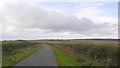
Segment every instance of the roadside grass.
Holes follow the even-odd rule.
[[[3,57],[2,61],[3,59],[2,64],[3,68],[10,68],[8,67],[12,66],[17,63],[29,56],[35,52],[43,47],[43,45],[37,44],[39,45],[35,45],[37,46],[33,48],[26,48],[22,49],[18,52],[13,54],[7,55],[9,56]]]
[[[2,67],[2,42],[0,40],[0,68]]]
[[[101,45],[97,44],[96,45],[84,43],[83,45],[83,43],[79,44],[65,44],[61,43],[63,44],[56,44],[54,45],[53,43],[54,46],[62,51],[66,54],[70,56],[80,63],[82,67],[83,66],[117,66],[118,60],[118,47],[117,47],[113,45],[114,46],[104,45],[105,44]]]
[[[59,67],[60,66],[80,66],[80,64],[75,60],[71,57],[67,55],[58,49],[54,47],[51,47],[56,57],[56,59]]]
[[[2,67],[2,55],[0,55],[0,68]]]

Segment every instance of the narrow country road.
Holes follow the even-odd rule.
[[[49,46],[45,44],[43,48],[39,50],[35,53],[30,56],[17,64],[14,66],[57,66],[56,60],[54,54]]]

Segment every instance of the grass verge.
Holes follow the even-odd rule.
[[[43,46],[39,44],[40,45],[35,46],[37,47],[31,48],[26,48],[21,50],[17,53],[9,55],[5,57],[3,57],[3,58],[2,61],[3,59],[2,64],[3,68],[6,67],[4,68],[11,66],[12,66],[17,63],[29,56],[35,52],[43,47]]]
[[[65,54],[61,51],[58,49],[54,47],[51,47],[56,57],[56,59],[59,67],[60,66],[80,66],[80,64],[72,58],[69,56]]]

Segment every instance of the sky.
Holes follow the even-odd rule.
[[[98,38],[118,38],[118,1],[120,0],[68,0],[70,1],[66,0],[0,0],[0,25],[2,25],[0,28],[0,40],[7,40],[26,39],[79,39]]]

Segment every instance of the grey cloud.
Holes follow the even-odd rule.
[[[33,29],[35,28],[54,31],[56,32],[59,31],[78,32],[88,31],[92,29],[99,28],[105,26],[104,24],[96,24],[91,20],[87,18],[83,17],[84,18],[79,19],[75,16],[74,15],[62,12],[51,11],[47,11],[43,9],[38,8],[29,6],[27,5],[20,4],[16,5],[11,5],[7,6],[4,12],[6,17],[10,17],[7,19],[8,21],[5,23],[7,24],[9,20],[9,24],[10,24],[11,21],[11,24],[15,26],[15,28],[33,28]],[[9,19],[10,18],[10,21]]]

